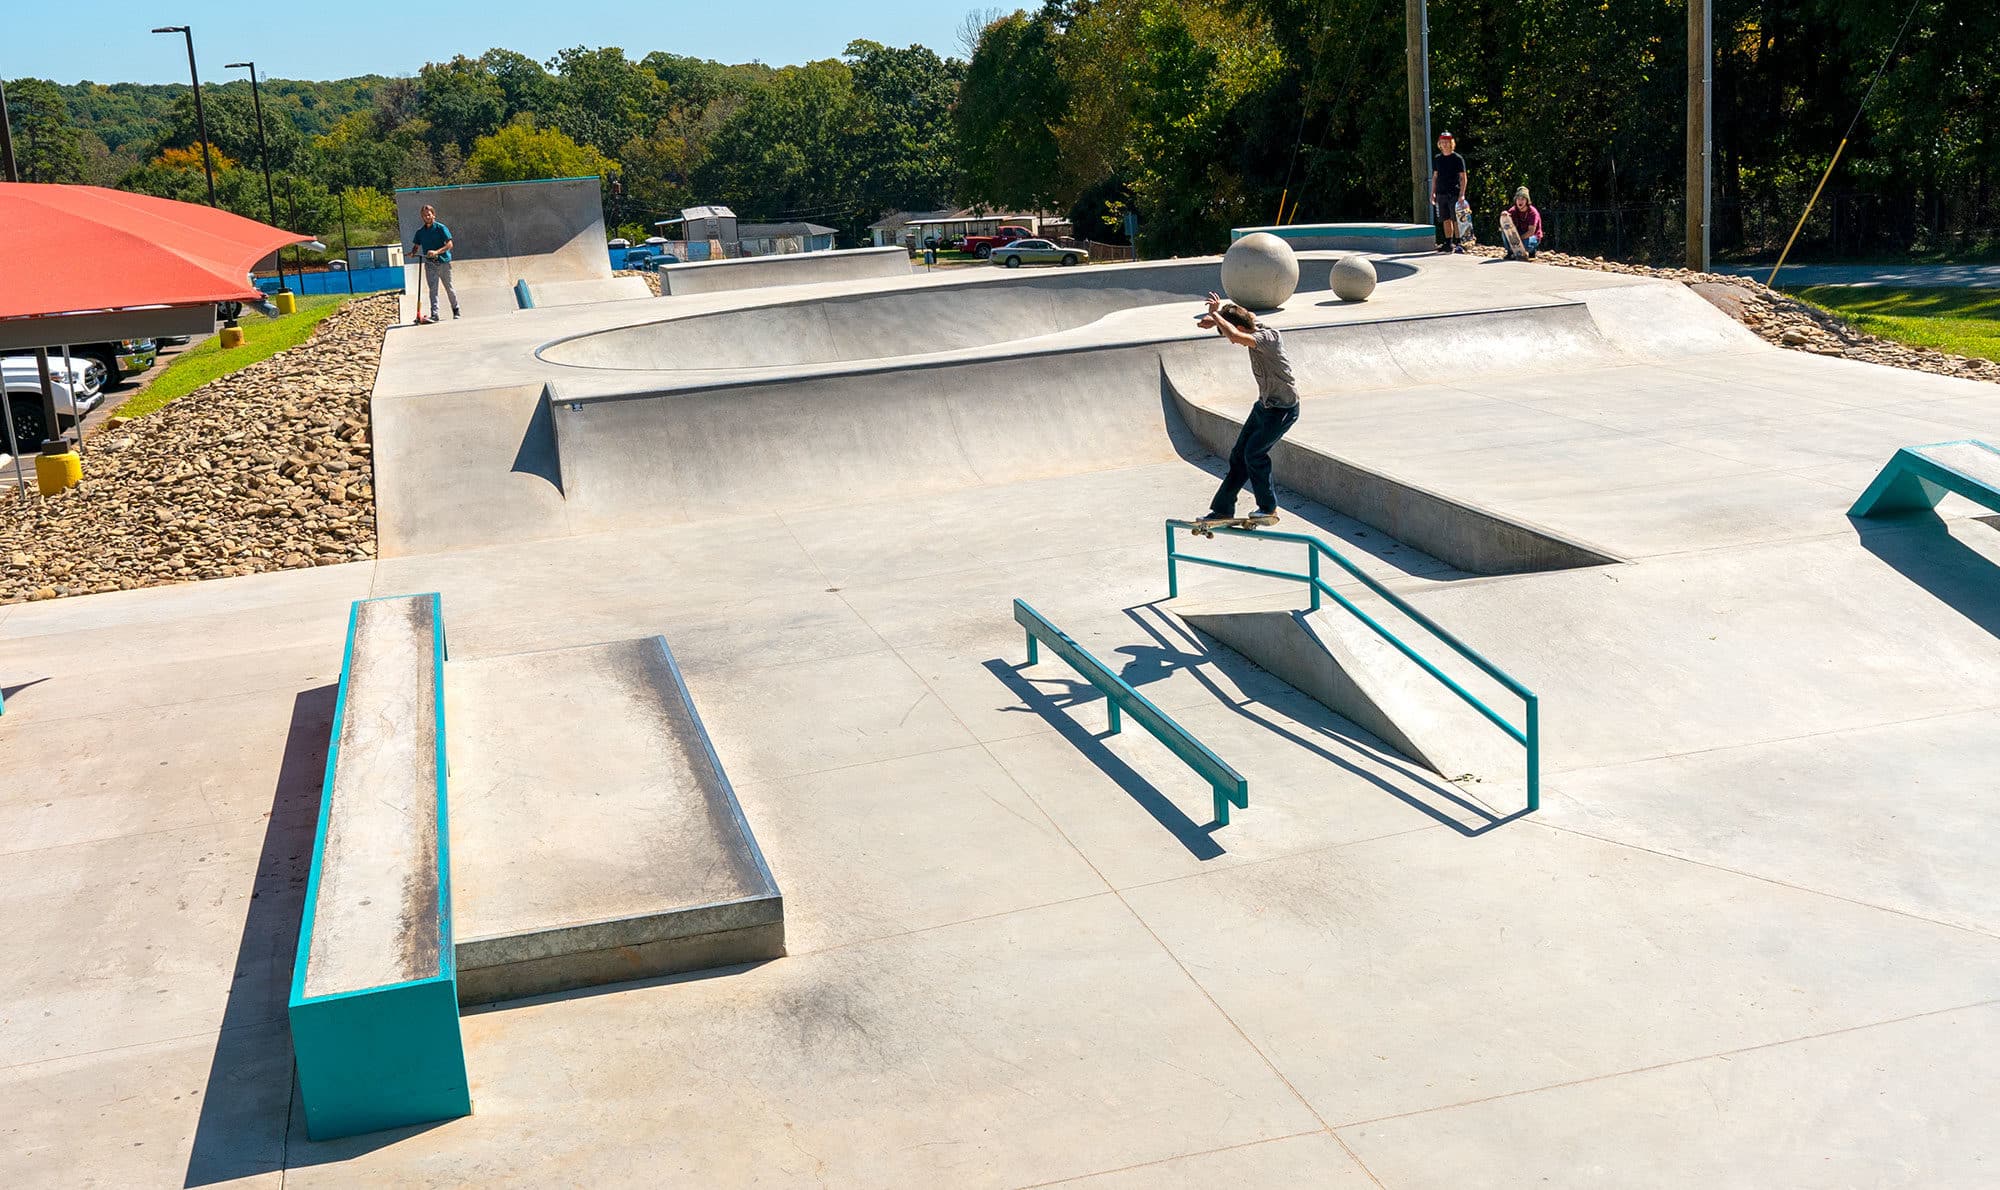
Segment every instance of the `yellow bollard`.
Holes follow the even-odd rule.
[[[239,325],[232,322],[222,327],[219,332],[220,345],[224,350],[241,346],[244,341],[244,333]]]
[[[41,453],[37,456],[36,465],[37,482],[41,494],[46,497],[58,494],[79,483],[81,479],[81,466],[79,456],[66,448],[62,454]]]
[[[280,290],[274,297],[274,304],[281,315],[289,315],[295,313],[297,308],[296,295],[288,290]]]

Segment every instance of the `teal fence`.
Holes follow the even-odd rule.
[[[1299,543],[1307,546],[1307,570],[1301,573],[1181,553],[1177,547],[1177,530],[1193,530],[1194,522],[1182,520],[1165,521],[1170,599],[1179,595],[1178,566],[1183,563],[1309,584],[1311,609],[1320,610],[1323,598],[1332,600],[1518,743],[1526,752],[1526,810],[1531,813],[1539,808],[1540,754],[1538,698],[1533,692],[1391,591],[1317,537],[1260,529],[1238,529],[1214,525],[1211,531],[1262,541]],[[1438,640],[1524,702],[1524,720],[1518,725],[1499,713],[1323,579],[1322,559],[1328,559]]]
[[[1240,774],[1065,633],[1019,598],[1014,601],[1014,617],[1027,633],[1028,664],[1039,662],[1039,644],[1045,643],[1107,698],[1110,730],[1114,735],[1122,729],[1121,712],[1129,715],[1211,785],[1214,796],[1215,824],[1228,825],[1230,805],[1248,808],[1248,783]]]

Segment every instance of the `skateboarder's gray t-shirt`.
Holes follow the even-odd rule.
[[[1268,326],[1259,326],[1252,334],[1253,343],[1248,348],[1252,370],[1257,383],[1260,404],[1273,408],[1288,408],[1298,405],[1299,399],[1294,374],[1278,331]]]

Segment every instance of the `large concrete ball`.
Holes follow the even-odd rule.
[[[1275,235],[1259,232],[1242,237],[1231,244],[1224,255],[1221,271],[1222,287],[1231,301],[1253,310],[1268,310],[1280,307],[1296,290],[1299,277],[1298,260],[1289,244]]]
[[[1331,286],[1337,297],[1344,301],[1357,302],[1366,300],[1377,286],[1378,276],[1372,262],[1362,256],[1348,256],[1337,260],[1331,271]]]

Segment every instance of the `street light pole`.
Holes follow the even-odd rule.
[[[205,111],[198,76],[190,26],[183,25],[153,28],[152,32],[158,34],[180,33],[185,36],[197,123],[197,131],[202,143],[203,163],[207,186],[208,202],[211,207],[217,206],[208,134],[205,121]]]
[[[262,115],[258,76],[254,60],[227,64],[226,69],[248,68],[253,94],[253,105],[257,124],[262,171],[267,193],[267,204],[271,226],[278,227],[278,217],[275,204],[264,118]],[[278,256],[280,289],[284,287],[281,251]]]

